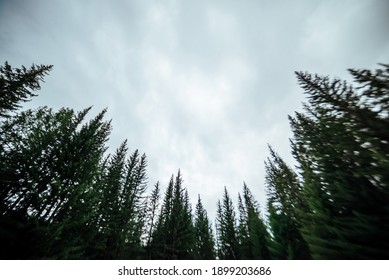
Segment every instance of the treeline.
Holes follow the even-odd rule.
[[[377,70],[349,70],[354,79],[352,84],[338,80],[302,72],[296,73],[299,83],[307,96],[304,112],[297,112],[289,118],[292,131],[291,149],[298,166],[291,168],[269,145],[269,156],[265,163],[267,199],[266,213],[260,213],[260,206],[245,183],[234,206],[227,188],[217,204],[216,221],[210,220],[199,196],[193,209],[180,172],[171,178],[163,194],[158,181],[148,192],[147,157],[136,150],[130,154],[125,140],[113,153],[107,154],[107,144],[112,127],[110,122],[104,119],[105,110],[88,120],[89,107],[79,113],[66,107],[57,111],[44,107],[33,110],[21,110],[21,105],[32,98],[53,66],[34,65],[30,68],[13,68],[6,62],[0,69],[0,259],[389,259],[389,65],[383,65]]]

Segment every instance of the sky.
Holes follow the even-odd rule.
[[[39,93],[25,108],[48,106],[56,109],[68,107],[80,110],[93,105],[90,118],[107,107],[106,120],[112,119],[113,130],[108,143],[111,153],[127,138],[130,153],[137,149],[148,156],[149,191],[159,179],[163,192],[172,174],[180,170],[194,207],[199,193],[210,216],[214,218],[217,200],[221,198],[225,185],[235,201],[245,181],[263,208],[266,202],[264,162],[269,155],[267,144],[271,145],[292,167],[295,163],[291,153],[289,140],[292,136],[287,116],[301,110],[305,97],[297,82],[294,71],[304,71],[350,80],[347,68],[377,68],[377,63],[389,63],[389,0],[320,0],[292,1],[260,0],[223,1],[135,0],[120,1],[30,0],[0,0],[0,63],[7,61],[14,67],[29,66],[33,63],[55,65]]]

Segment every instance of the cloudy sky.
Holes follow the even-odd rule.
[[[7,60],[14,67],[35,64],[53,64],[54,68],[38,96],[27,106],[32,107],[47,105],[54,108],[69,107],[79,110],[94,105],[92,117],[104,108],[108,108],[107,119],[112,119],[113,129],[109,145],[112,152],[126,138],[131,152],[137,148],[148,156],[150,189],[158,179],[165,188],[171,175],[180,168],[193,204],[200,193],[210,215],[214,215],[216,203],[226,186],[234,199],[245,181],[260,202],[265,204],[264,179],[264,160],[268,157],[267,143],[271,144],[286,161],[293,165],[289,143],[291,135],[287,116],[300,109],[304,97],[296,82],[294,71],[302,70],[349,80],[346,68],[375,68],[379,62],[389,63],[389,0],[373,0],[278,1],[272,0],[213,1],[145,0],[107,1],[43,0],[0,0],[0,64]]]

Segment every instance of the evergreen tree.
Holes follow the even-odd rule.
[[[97,176],[99,163],[105,150],[105,145],[110,129],[110,124],[102,120],[104,111],[88,123],[81,125],[89,109],[76,113],[69,109],[62,109],[55,114],[51,109],[44,107],[35,111],[29,110],[12,117],[7,118],[2,125],[1,147],[3,148],[1,166],[1,230],[4,256],[11,258],[77,258],[83,255],[84,246],[82,238],[84,227],[93,214],[92,202],[96,194],[91,187]]]
[[[147,198],[144,196],[147,186],[147,176],[146,172],[147,162],[145,154],[141,155],[139,153],[136,149],[128,160],[127,159],[125,182],[122,186],[121,197],[120,203],[121,223],[124,223],[123,232],[125,239],[125,243],[121,248],[118,257],[122,259],[125,258],[129,258],[133,259],[141,257],[143,253],[142,234],[143,234],[146,218],[147,203],[146,205]]]
[[[247,219],[247,209],[245,208],[243,200],[240,193],[238,195],[238,203],[239,219],[238,232],[238,236],[240,252],[241,259],[251,259],[253,258],[251,250],[250,238],[249,233]]]
[[[236,216],[232,201],[225,186],[223,198],[222,202],[218,201],[217,208],[216,226],[217,234],[218,258],[221,259],[240,259],[239,250],[239,245],[237,233]]]
[[[172,175],[170,179],[169,183],[166,189],[163,202],[159,216],[156,224],[155,229],[152,233],[151,242],[149,245],[148,250],[152,259],[167,259],[167,247],[171,242],[171,228],[169,228],[170,222],[169,220],[172,213],[172,206],[174,187],[174,176]]]
[[[266,172],[266,184],[268,199],[268,207],[270,228],[272,232],[272,243],[271,250],[274,259],[310,259],[309,249],[301,234],[301,224],[299,218],[298,213],[304,213],[307,208],[303,199],[303,192],[302,187],[295,172],[285,163],[279,155],[275,153],[273,149],[269,146],[270,154],[270,158],[265,162]]]
[[[43,77],[49,73],[53,66],[51,65],[32,65],[29,70],[23,66],[20,68],[12,68],[6,61],[4,66],[0,66],[0,117],[5,117],[10,116],[10,113],[15,111],[21,107],[20,103],[28,101],[32,97],[37,96],[32,91],[40,90],[40,82],[43,82]]]
[[[180,171],[179,170],[175,180],[172,176],[166,191],[164,200],[156,228],[152,236],[152,240],[150,248],[153,252],[153,258],[160,259],[189,259],[193,258],[194,242],[195,244],[194,232],[191,209],[189,199],[187,193],[183,187]]]
[[[113,155],[110,155],[103,166],[103,175],[97,186],[100,190],[101,194],[98,211],[97,228],[100,237],[93,242],[99,247],[96,250],[96,258],[111,259],[136,258],[140,256],[142,250],[141,237],[143,232],[145,207],[143,195],[145,191],[147,178],[146,173],[146,168],[147,164],[145,155],[141,156],[137,150],[131,155],[129,159],[126,159],[127,150],[127,145],[125,140]]]
[[[243,190],[243,200],[239,193],[239,211],[240,215],[239,232],[240,253],[241,259],[270,259],[269,242],[269,234],[267,231],[266,226],[261,217],[258,203],[255,199],[248,187],[244,183]]]
[[[141,255],[141,244],[140,239],[143,229],[145,207],[143,195],[146,185],[146,157],[139,155],[137,150],[126,162],[124,158],[127,149],[124,143],[113,157],[104,159],[106,144],[111,129],[110,122],[103,121],[105,110],[87,123],[84,120],[90,108],[77,113],[70,109],[62,109],[56,112],[45,107],[21,112],[16,112],[22,102],[36,95],[31,92],[40,88],[39,84],[52,66],[34,66],[30,69],[13,69],[7,64],[0,69],[1,104],[0,113],[2,117],[0,139],[0,187],[1,213],[0,223],[1,257],[6,258],[59,258],[63,259],[76,258],[133,258]]]
[[[159,182],[157,182],[154,187],[154,188],[151,193],[147,200],[147,214],[145,223],[144,244],[145,247],[147,252],[147,258],[150,259],[152,254],[152,252],[150,252],[151,247],[152,235],[157,223],[158,213],[159,208],[160,192]]]
[[[332,80],[328,78],[301,72],[296,73],[300,84],[308,96],[309,103],[305,105],[305,114],[297,112],[294,118],[290,117],[294,138],[292,145],[294,157],[298,160],[303,178],[303,197],[308,207],[302,218],[302,233],[314,258],[331,259],[388,259],[389,245],[387,238],[389,231],[389,207],[387,202],[389,197],[389,147],[389,136],[387,128],[389,124],[389,65],[382,65],[384,69],[379,69],[374,72],[367,70],[349,70],[359,87],[355,88],[337,79]]]
[[[200,196],[199,195],[198,200],[196,206],[194,227],[195,229],[195,236],[196,240],[194,252],[195,259],[208,260],[215,259],[216,256],[215,251],[215,247],[214,238],[211,225],[208,218],[207,213],[203,206]]]

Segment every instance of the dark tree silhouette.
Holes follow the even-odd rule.
[[[20,68],[12,68],[6,61],[4,66],[0,66],[0,117],[6,117],[10,115],[10,113],[15,111],[21,107],[20,103],[28,101],[32,97],[37,95],[32,92],[40,89],[40,83],[44,81],[43,79],[45,75],[47,75],[53,66],[51,65],[33,65],[28,69],[23,66]]]
[[[231,199],[229,195],[226,187],[225,186],[222,202],[218,201],[217,208],[216,226],[217,234],[217,254],[219,259],[240,259],[239,250],[239,245],[237,229],[237,224],[235,210]]]
[[[207,213],[203,206],[200,196],[199,195],[198,200],[196,206],[194,227],[196,243],[195,244],[194,255],[195,259],[199,259],[206,260],[215,259],[216,255],[215,250],[215,245],[213,233],[211,224],[207,215]]]
[[[388,259],[389,245],[387,238],[389,231],[389,205],[389,176],[389,135],[388,131],[389,123],[389,65],[382,65],[384,69],[379,69],[374,72],[367,70],[349,70],[354,78],[354,87],[342,81],[301,72],[296,73],[298,80],[308,97],[308,102],[305,106],[305,113],[296,113],[295,117],[290,117],[294,137],[292,146],[294,155],[298,161],[303,179],[303,197],[309,209],[301,216],[303,237],[307,241],[313,258],[330,259]]]

